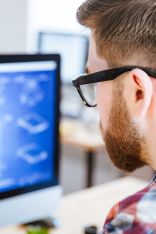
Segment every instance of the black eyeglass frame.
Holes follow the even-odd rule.
[[[113,80],[115,79],[124,73],[132,70],[138,68],[142,70],[147,73],[147,75],[153,78],[156,78],[156,69],[151,68],[147,67],[139,66],[124,66],[126,67],[121,67],[107,70],[101,71],[95,73],[89,74],[85,74],[81,75],[76,79],[72,81],[73,86],[76,88],[84,104],[88,107],[96,107],[97,105],[98,104],[92,105],[90,105],[86,100],[80,87],[82,85],[96,83]]]

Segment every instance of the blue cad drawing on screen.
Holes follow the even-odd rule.
[[[0,66],[0,192],[6,192],[10,190],[38,184],[50,181],[52,180],[54,171],[53,170],[54,158],[52,154],[54,154],[53,148],[55,143],[56,142],[48,140],[54,138],[55,110],[55,85],[56,67],[54,62],[46,61],[48,62],[34,62],[30,64],[25,62],[16,64],[4,65],[2,70]]]

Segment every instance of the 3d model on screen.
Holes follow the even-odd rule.
[[[24,146],[17,150],[17,156],[21,158],[28,163],[33,165],[34,164],[40,163],[40,162],[45,160],[48,156],[48,153],[45,151],[40,148],[42,147],[40,147],[36,144],[35,143],[31,143],[31,144]]]
[[[21,75],[16,77],[16,78],[14,81],[14,82],[19,84],[22,85],[22,91],[19,97],[20,101],[20,102],[22,105],[26,105],[32,107],[36,105],[43,100],[44,96],[45,96],[45,92],[43,90],[40,86],[42,85],[42,82],[48,82],[48,76],[42,74],[38,76],[38,77],[35,75],[31,75],[27,80],[26,77]],[[35,78],[37,77],[37,79]]]
[[[48,121],[46,120],[36,113],[31,113],[27,114],[25,116],[21,117],[17,120],[17,125],[22,128],[26,130],[30,133],[33,134],[37,134],[46,130],[49,126]]]
[[[21,92],[20,100],[21,104],[30,106],[34,106],[43,99],[45,94],[44,93],[40,87],[39,88],[38,83],[32,80],[29,82],[27,82],[26,86],[24,88],[22,94]]]

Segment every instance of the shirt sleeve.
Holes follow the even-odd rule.
[[[102,234],[134,234],[132,233],[139,234],[155,234],[156,232],[156,187],[154,187],[154,188],[150,190],[142,191],[120,202],[113,207],[110,211],[108,215],[104,225]]]
[[[156,234],[156,176],[155,176],[151,183],[147,187],[127,198],[126,198],[115,205],[110,211],[107,217],[102,231],[101,234],[152,234]]]
[[[127,232],[128,230],[134,231],[132,232],[130,233],[135,233],[134,230],[134,224],[135,218],[133,214],[130,214],[126,212],[122,211],[118,213],[117,211],[118,209],[118,205],[117,205],[113,207],[108,216],[104,226],[103,233],[104,234],[109,234],[107,233],[116,234],[123,234]]]

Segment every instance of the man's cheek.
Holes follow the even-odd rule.
[[[97,103],[98,105],[97,106],[100,118],[100,121],[102,125],[103,130],[105,130],[107,127],[109,119],[109,112],[108,108],[105,103],[106,102],[102,101],[102,98],[98,100]]]
[[[97,106],[100,117],[100,120],[102,124],[104,132],[107,127],[109,122],[109,117],[111,108],[112,100],[111,102],[112,94],[112,84],[109,82],[102,82],[97,84]]]
[[[98,109],[100,117],[100,122],[104,133],[108,125],[108,119],[109,121],[108,115],[109,114],[107,114],[105,109],[101,107],[98,107]]]

